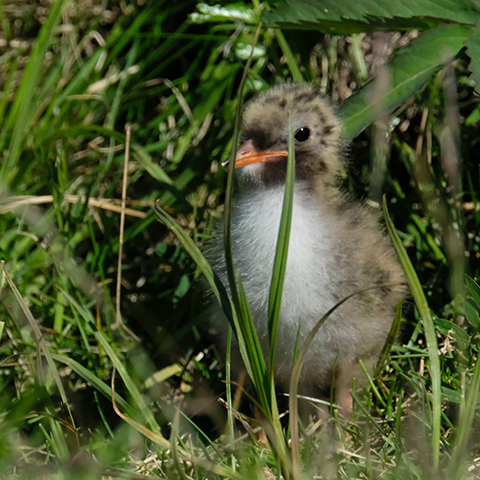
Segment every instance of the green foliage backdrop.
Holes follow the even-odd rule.
[[[167,2],[163,0],[35,0],[1,1],[0,8],[0,259],[2,263],[0,302],[0,478],[8,478],[254,478],[373,478],[382,477],[455,478],[478,475],[478,396],[480,370],[477,366],[480,300],[478,281],[480,262],[480,168],[477,151],[480,108],[475,90],[480,79],[479,7],[477,0],[422,0],[397,2],[291,0],[278,4]],[[260,21],[262,22],[243,91],[245,101],[274,83],[289,79],[312,82],[339,104],[348,161],[342,174],[343,188],[380,211],[384,193],[391,219],[387,222],[399,253],[410,272],[413,297],[406,302],[399,338],[362,398],[356,396],[353,419],[346,424],[334,416],[329,426],[300,426],[301,441],[296,443],[294,412],[289,424],[275,417],[276,404],[271,403],[274,424],[273,449],[255,442],[246,395],[241,407],[232,399],[234,386],[225,383],[225,359],[218,354],[202,316],[203,294],[194,284],[208,268],[195,248],[209,239],[214,222],[224,214],[226,172],[220,165],[230,155],[241,81]],[[274,401],[260,387],[249,393],[267,404]],[[153,206],[157,208],[170,228],[157,221]],[[287,410],[279,396],[278,414]]]

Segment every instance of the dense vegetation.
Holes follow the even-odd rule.
[[[228,4],[222,9],[188,1],[4,0],[0,5],[0,253],[2,268],[0,300],[0,477],[4,478],[267,478],[300,476],[287,446],[291,431],[287,421],[282,424],[275,450],[255,442],[248,401],[245,397],[235,421],[231,418],[238,405],[225,380],[225,359],[218,354],[202,317],[202,293],[193,285],[202,273],[175,235],[156,218],[155,201],[198,246],[210,236],[213,223],[223,214],[227,173],[220,165],[230,154],[243,77],[259,22],[263,20],[243,89],[244,100],[285,78],[313,82],[339,105],[349,161],[343,173],[344,188],[382,212],[382,194],[398,235],[397,248],[409,254],[412,295],[404,306],[399,336],[366,393],[356,398],[352,421],[345,423],[334,416],[329,425],[305,426],[299,448],[305,478],[449,478],[478,477],[479,418],[475,409],[479,394],[480,367],[476,368],[480,336],[480,289],[474,281],[480,274],[480,167],[477,150],[480,111],[475,90],[478,67],[478,32],[469,22],[478,16],[474,2],[416,0],[407,14],[396,8],[369,12],[360,0],[322,9],[292,0],[267,12],[267,5]]]

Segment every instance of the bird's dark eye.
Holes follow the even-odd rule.
[[[297,130],[294,136],[295,140],[299,141],[300,142],[305,142],[310,136],[310,131],[308,127],[301,127],[301,128]]]

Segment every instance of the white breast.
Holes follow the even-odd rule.
[[[299,322],[303,340],[322,316],[336,303],[333,293],[341,280],[340,273],[335,274],[333,252],[336,246],[332,226],[335,222],[312,201],[304,190],[296,189],[294,197],[293,216],[276,349],[277,355],[276,370],[286,373],[291,369]],[[268,352],[268,299],[283,201],[284,187],[257,188],[242,195],[234,205],[232,221],[232,244],[235,271],[239,271],[264,353]],[[217,258],[214,267],[222,280],[227,283],[223,254],[221,259]],[[329,339],[324,337],[322,343],[328,343]]]

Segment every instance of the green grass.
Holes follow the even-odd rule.
[[[0,257],[2,261],[0,314],[0,477],[9,479],[46,478],[273,478],[440,478],[455,479],[479,475],[473,461],[479,454],[478,426],[480,294],[478,283],[480,263],[480,175],[476,144],[479,113],[464,51],[452,64],[432,75],[427,84],[399,104],[396,89],[388,105],[395,110],[359,134],[350,145],[343,181],[346,190],[380,208],[371,170],[380,178],[388,205],[387,226],[408,273],[412,296],[404,306],[399,337],[365,392],[355,394],[353,418],[345,424],[334,415],[330,426],[299,426],[298,438],[296,417],[278,419],[287,407],[275,390],[255,342],[255,332],[244,323],[248,308],[240,287],[237,299],[228,299],[198,249],[224,211],[227,172],[219,165],[228,158],[237,137],[241,82],[257,29],[225,16],[212,23],[193,24],[194,2],[155,2],[103,2],[55,1],[49,9],[21,2],[1,3],[0,80]],[[301,78],[324,85],[327,94],[343,102],[348,88],[354,91],[371,66],[372,37],[327,37],[315,32],[275,32],[262,26],[245,80],[243,99],[285,78]],[[225,385],[225,359],[215,350],[201,315],[202,295],[194,283],[204,274],[245,339],[243,350],[256,389],[246,392],[259,401],[274,427],[269,433],[274,450],[252,441],[247,394],[239,408],[234,402],[235,385]],[[121,323],[116,318],[116,289],[127,125],[131,130],[122,262]],[[356,132],[371,112],[361,96],[342,109]],[[419,46],[430,49],[429,37],[447,41],[446,30],[460,42],[463,27],[452,27],[423,39]],[[274,340],[276,310],[282,282],[271,294],[271,336]],[[395,65],[407,64],[408,57],[418,46],[404,51]],[[391,149],[378,144],[387,127]],[[157,222],[156,209],[167,226]],[[217,401],[227,397],[227,408]]]

